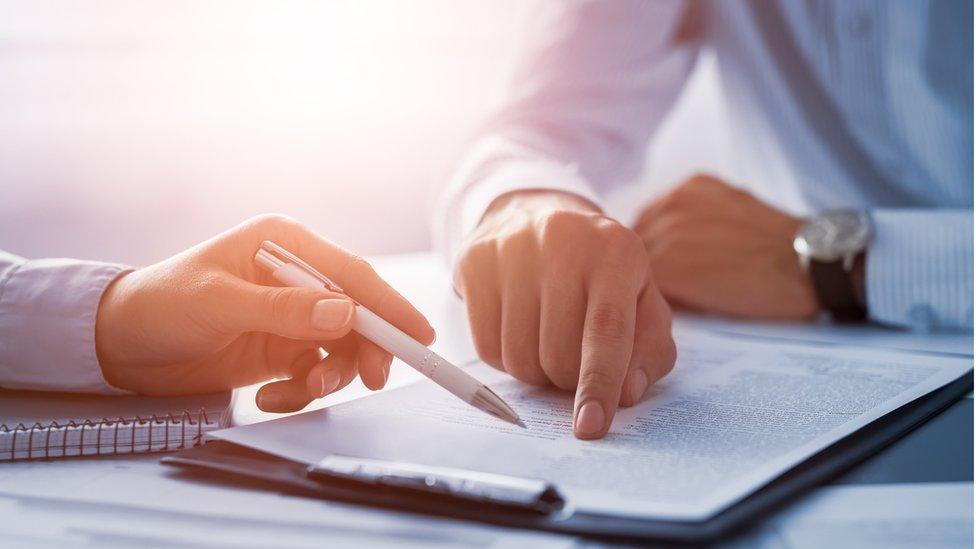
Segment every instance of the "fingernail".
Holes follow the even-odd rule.
[[[269,391],[266,391],[259,393],[258,398],[259,400],[258,405],[261,410],[268,411],[274,411],[279,409],[280,399],[276,393]]]
[[[347,324],[353,313],[353,306],[350,301],[343,299],[326,299],[317,302],[313,308],[310,321],[313,327],[320,330],[327,331],[332,331],[340,329]]]
[[[636,403],[644,394],[648,385],[647,375],[640,369],[636,369],[628,376],[627,383],[628,389],[632,402]]]
[[[589,401],[582,405],[577,415],[576,428],[577,433],[584,435],[593,435],[598,434],[604,429],[605,423],[605,414],[601,405],[597,402],[593,401]]]
[[[322,375],[320,382],[320,390],[317,398],[321,398],[334,391],[340,383],[341,379],[339,372],[332,370],[328,370]]]

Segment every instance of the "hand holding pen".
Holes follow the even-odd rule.
[[[98,305],[95,326],[98,363],[106,380],[114,387],[142,394],[169,395],[214,392],[283,377],[260,388],[257,405],[266,411],[281,412],[299,410],[314,399],[344,387],[359,375],[369,389],[379,389],[385,385],[393,356],[353,331],[355,301],[370,309],[425,346],[434,340],[434,331],[419,312],[375,273],[368,263],[290,219],[279,216],[259,216],[164,261],[138,269],[106,283],[107,287]],[[280,243],[317,266],[343,287],[348,295],[321,289],[282,287],[276,279],[253,262],[254,255],[265,239]]]
[[[405,363],[455,396],[476,408],[505,421],[524,427],[517,413],[494,392],[475,378],[388,322],[364,305],[356,302],[353,328],[356,332],[400,359]],[[323,289],[341,294],[345,291],[329,278],[286,249],[271,241],[264,241],[254,257],[254,262],[268,271],[280,282],[289,286]]]

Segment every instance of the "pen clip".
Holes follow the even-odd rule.
[[[261,247],[255,256],[255,260],[273,270],[288,263],[293,264],[318,280],[329,290],[338,293],[345,293],[343,289],[326,276],[286,249],[279,245],[269,240],[262,241]]]

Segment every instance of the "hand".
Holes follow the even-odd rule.
[[[595,206],[573,195],[548,192],[526,192],[506,195],[495,202],[465,244],[455,270],[455,286],[465,302],[477,351],[484,361],[530,384],[552,384],[564,390],[576,389],[574,431],[578,438],[600,438],[607,432],[618,404],[629,407],[640,399],[648,386],[672,369],[675,358],[668,306],[650,280],[643,243],[635,233],[601,214]]]
[[[374,272],[369,264],[291,220],[278,216],[260,216],[164,261],[129,273],[116,280],[102,296],[96,319],[96,348],[105,379],[114,386],[143,394],[162,395],[203,393],[229,389],[275,378],[291,378],[262,386],[257,396],[258,406],[267,411],[280,412],[299,410],[313,399],[341,389],[359,374],[367,388],[378,389],[386,383],[392,357],[381,348],[351,332],[354,309],[349,297],[323,290],[278,287],[275,280],[254,265],[253,258],[263,240],[272,240],[286,247],[335,280],[353,298],[424,343],[431,343],[435,334],[423,316]]]
[[[635,229],[645,242],[656,283],[668,301],[705,311],[737,316],[794,319],[807,318],[817,313],[819,306],[810,277],[800,265],[792,245],[794,236],[803,221],[773,209],[746,192],[734,188],[715,178],[701,175],[689,179],[675,190],[646,209],[639,218]]]

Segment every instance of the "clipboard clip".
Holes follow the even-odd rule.
[[[464,501],[544,514],[548,514],[561,510],[566,502],[553,485],[543,480],[477,472],[450,468],[427,466],[403,462],[331,455],[307,468],[307,477],[318,481],[351,483],[365,487],[376,487],[422,495],[437,496],[452,500]]]

